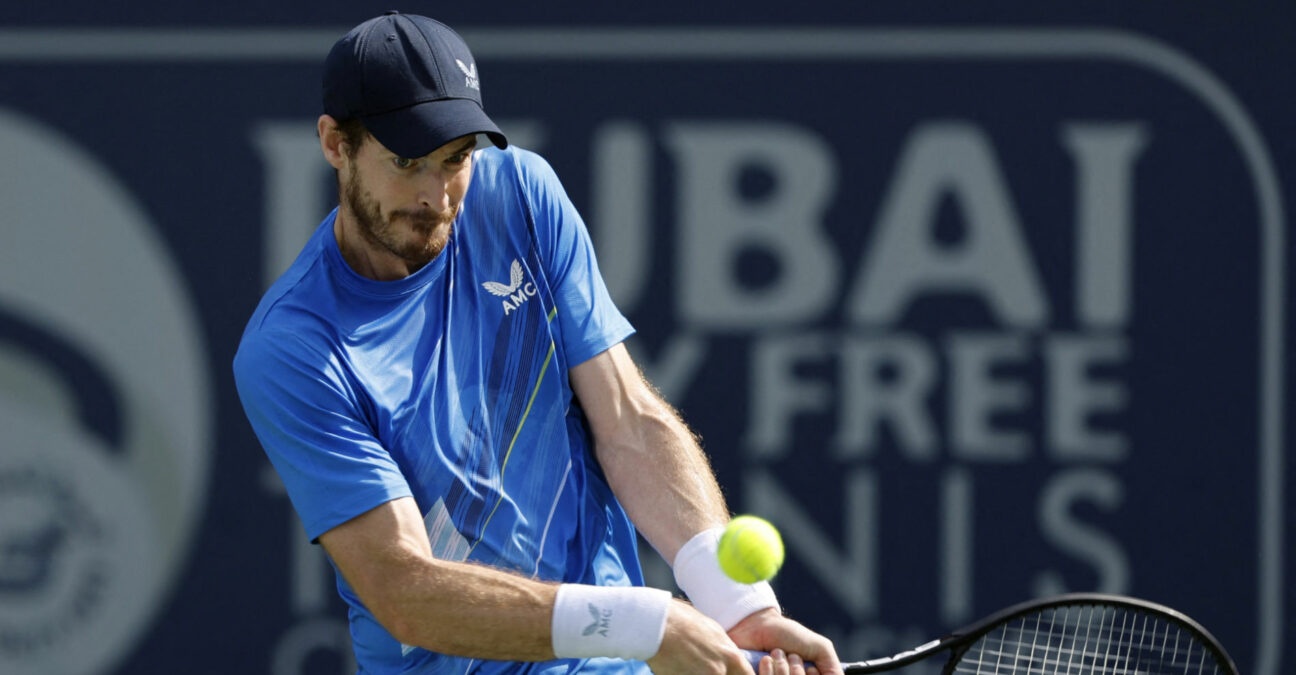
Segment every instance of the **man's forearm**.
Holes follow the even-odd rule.
[[[391,583],[386,588],[397,591],[386,602],[384,615],[374,614],[400,642],[442,653],[482,659],[521,661],[540,661],[554,658],[551,633],[552,610],[557,585],[540,582],[479,565],[436,561],[432,567],[405,576],[412,583],[403,590]]]
[[[534,661],[553,658],[551,631],[552,609],[557,586],[479,565],[438,560],[431,556],[420,515],[411,498],[402,498],[380,506],[323,534],[320,541],[342,574],[380,624],[400,642],[448,654],[479,658]]]
[[[694,436],[675,410],[646,382],[623,349],[619,347],[608,351],[609,362],[597,365],[604,370],[599,382],[616,382],[593,402],[581,401],[588,408],[594,406],[596,454],[615,494],[642,534],[667,561],[672,561],[679,548],[697,532],[726,523],[729,513],[711,467]]]

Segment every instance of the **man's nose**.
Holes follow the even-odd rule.
[[[447,199],[447,182],[444,176],[437,172],[429,172],[429,174],[421,179],[419,184],[418,201],[423,205],[439,212],[445,208]]]

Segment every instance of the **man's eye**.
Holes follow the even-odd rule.
[[[467,161],[467,160],[471,153],[461,153],[452,156],[447,159],[447,162],[452,165],[457,165],[462,164]]]
[[[400,169],[407,169],[414,166],[417,160],[401,157],[397,157],[392,160],[394,166]]]

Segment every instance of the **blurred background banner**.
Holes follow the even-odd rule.
[[[1278,675],[1293,629],[1289,265],[1296,130],[1296,9],[1221,3],[1116,3],[1061,7],[997,0],[954,11],[937,3],[845,3],[824,7],[745,3],[741,15],[682,1],[628,7],[502,3],[403,7],[447,21],[464,35],[476,55],[487,109],[516,144],[547,156],[587,220],[613,295],[640,330],[630,345],[646,371],[702,435],[734,510],[767,516],[783,529],[790,560],[775,583],[789,614],[833,636],[848,659],[889,654],[1006,605],[1042,594],[1086,590],[1126,593],[1172,605],[1205,623],[1249,673]],[[124,9],[84,1],[0,9],[0,595],[0,673],[19,675],[173,673],[328,674],[353,672],[343,610],[321,551],[309,544],[241,412],[229,365],[256,300],[334,203],[333,178],[315,139],[321,59],[337,36],[388,5],[348,2],[186,6],[149,0]],[[670,588],[670,571],[645,546],[650,582]]]

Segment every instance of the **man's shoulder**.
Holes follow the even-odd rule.
[[[474,153],[477,164],[485,164],[493,167],[518,166],[524,166],[536,163],[547,164],[546,160],[537,152],[515,145],[510,145],[502,149],[492,145],[478,148]]]
[[[275,342],[292,335],[295,342],[301,342],[319,333],[332,300],[320,291],[330,286],[319,277],[327,274],[322,254],[317,251],[312,255],[309,243],[302,255],[266,290],[249,320],[241,340],[241,346],[264,341]]]
[[[474,180],[485,180],[495,184],[529,184],[539,181],[546,181],[554,176],[553,168],[545,158],[536,152],[510,144],[505,150],[490,146],[477,150],[474,159],[476,166]]]
[[[335,330],[324,317],[323,312],[311,310],[311,300],[304,296],[300,284],[277,283],[264,296],[241,335],[233,361],[236,384],[241,391],[247,387],[262,388],[279,378],[286,372],[304,368],[313,372],[323,372],[337,361]]]

